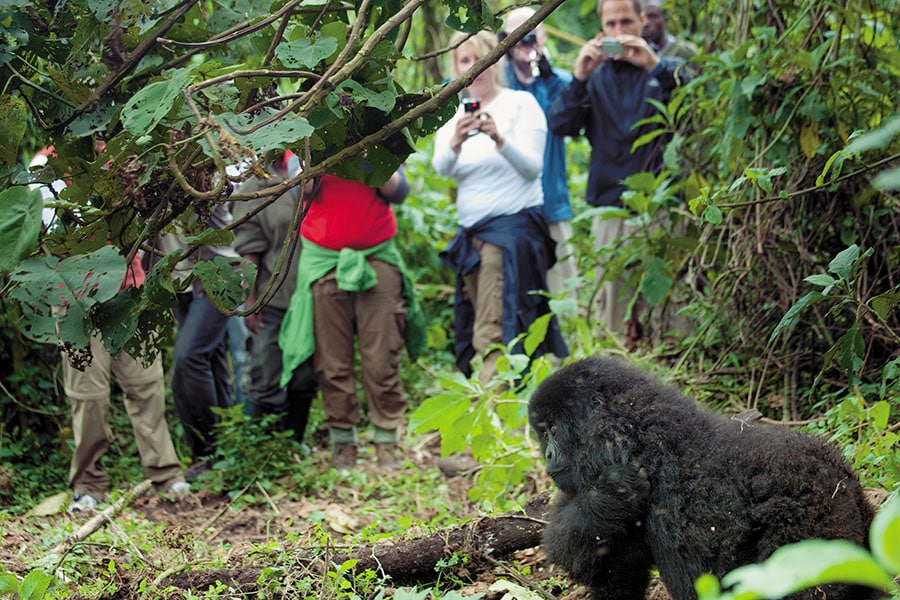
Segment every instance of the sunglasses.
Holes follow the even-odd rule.
[[[523,46],[534,46],[537,41],[537,36],[535,32],[530,32],[524,36],[517,44]]]

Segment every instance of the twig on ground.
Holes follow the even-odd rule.
[[[147,479],[132,488],[114,503],[90,519],[74,533],[64,539],[51,550],[51,554],[58,555],[56,570],[66,555],[74,546],[83,541],[109,522],[136,498],[148,492],[153,487],[153,482]]]

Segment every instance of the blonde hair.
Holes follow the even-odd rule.
[[[453,71],[457,77],[463,73],[456,73],[456,56],[458,51],[462,48],[468,46],[473,47],[479,60],[498,45],[498,41],[496,35],[485,30],[481,30],[474,34],[470,34],[462,32],[455,32],[449,41],[449,45],[452,50]],[[501,58],[501,60],[487,68],[489,70],[493,69],[494,77],[495,81],[500,88],[506,87],[506,78],[504,66],[504,62],[505,58]]]

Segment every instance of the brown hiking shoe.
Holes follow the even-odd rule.
[[[395,443],[374,443],[378,466],[390,469],[397,469],[402,466],[399,456],[399,446]]]
[[[358,448],[355,444],[345,443],[334,444],[332,460],[333,467],[337,469],[353,469],[356,465],[358,454]]]

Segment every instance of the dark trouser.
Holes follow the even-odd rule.
[[[382,261],[369,259],[379,278],[376,286],[363,292],[348,292],[338,289],[334,270],[312,285],[314,308],[314,326],[316,346],[314,361],[322,394],[326,416],[325,425],[335,429],[350,430],[356,426],[360,418],[354,371],[354,332],[358,336],[363,384],[369,404],[369,419],[374,426],[386,430],[395,430],[403,421],[407,405],[399,373],[399,367],[406,323],[406,305],[402,293],[402,279],[399,269]]]
[[[182,423],[193,460],[208,456],[213,451],[214,429],[218,418],[211,412],[212,407],[226,408],[232,405],[232,396],[225,341],[227,316],[215,309],[206,295],[179,294],[175,310],[175,316],[179,327],[174,349],[174,361],[171,384],[176,412]]]
[[[249,339],[250,349],[248,364],[249,378],[247,382],[246,395],[250,404],[250,414],[257,418],[269,414],[275,414],[281,417],[279,425],[282,430],[292,430],[296,441],[302,442],[308,419],[310,406],[318,391],[317,380],[312,358],[307,360],[296,369],[286,387],[280,387],[279,382],[282,370],[282,352],[278,344],[279,330],[286,311],[265,305],[261,310],[262,324],[255,333],[251,331]]]

